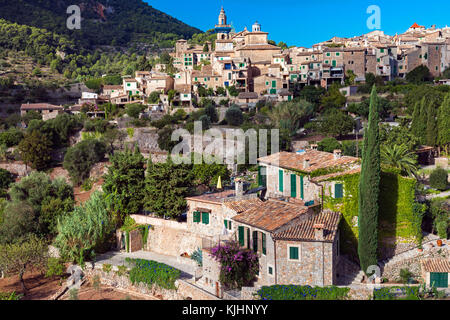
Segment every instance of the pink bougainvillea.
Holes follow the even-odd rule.
[[[220,281],[225,287],[230,289],[239,288],[243,286],[251,285],[251,284],[259,270],[259,263],[258,256],[250,250],[241,248],[238,243],[233,241],[226,244],[219,245],[211,249],[211,256],[221,263]]]

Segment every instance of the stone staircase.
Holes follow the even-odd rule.
[[[436,236],[432,237],[430,236],[429,238],[422,242],[423,250],[422,252],[419,252],[417,247],[411,249],[398,254],[392,257],[378,262],[378,266],[383,270],[387,267],[393,265],[402,261],[408,260],[422,256],[428,251],[431,249],[427,246],[425,246],[425,244],[434,242],[437,238]]]

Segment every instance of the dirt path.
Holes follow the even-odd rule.
[[[24,300],[46,300],[58,291],[61,287],[59,278],[55,277],[49,278],[45,278],[45,276],[40,273],[28,273],[24,275],[25,285],[28,290],[27,294],[21,298]],[[11,277],[0,279],[0,292],[12,292],[14,291],[18,294],[23,294],[20,282],[18,276],[13,276],[15,277]]]

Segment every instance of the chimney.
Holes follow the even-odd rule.
[[[336,149],[333,151],[334,157],[334,159],[338,159],[342,157],[341,156],[342,151],[340,149]]]
[[[310,164],[310,159],[304,159],[303,164],[304,169],[309,168]]]
[[[324,228],[325,228],[324,224],[314,224],[313,226],[314,232],[314,236],[316,240],[324,240]]]
[[[235,194],[236,198],[241,198],[243,196],[244,192],[244,188],[243,186],[244,184],[242,180],[243,179],[237,178],[235,180]]]
[[[317,150],[318,148],[318,144],[311,144],[310,146],[312,150]]]

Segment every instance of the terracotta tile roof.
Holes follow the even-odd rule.
[[[346,156],[340,156],[339,158],[335,158],[334,154],[311,149],[307,149],[304,153],[282,152],[263,157],[258,159],[259,162],[276,166],[288,169],[297,170],[310,173],[318,169],[341,167],[347,167],[350,169],[355,169],[354,167],[359,165],[359,158]],[[309,167],[304,168],[304,160],[309,160]]]
[[[319,182],[327,180],[333,178],[346,175],[350,175],[362,172],[360,167],[357,168],[349,170],[345,170],[341,172],[338,172],[320,176],[310,179],[314,182]]]
[[[270,199],[257,206],[254,206],[231,219],[235,220],[235,221],[255,227],[267,231],[272,232],[292,221],[292,220],[301,216],[307,213],[308,208],[300,205],[277,200]]]
[[[316,240],[315,235],[315,227],[323,228],[324,233],[323,240],[319,241],[329,242],[333,242],[337,232],[341,216],[340,212],[325,211],[313,216],[307,220],[297,223],[294,225],[275,232],[273,236],[275,240],[297,240],[311,241]]]
[[[238,51],[241,50],[277,50],[281,51],[281,49],[279,47],[268,44],[249,44],[237,49]]]
[[[446,273],[450,273],[450,260],[446,259],[425,259],[421,261],[421,263],[422,267],[425,272],[431,272]]]
[[[235,191],[233,190],[224,190],[224,191],[213,193],[207,193],[197,196],[191,197],[187,197],[186,200],[199,201],[199,202],[214,203],[218,204],[223,203],[225,199],[229,199],[235,196]]]
[[[262,201],[258,198],[253,198],[251,199],[235,201],[230,201],[226,202],[222,205],[233,210],[237,213],[241,213],[253,207],[261,205]]]
[[[58,106],[47,103],[36,103],[32,104],[28,103],[29,104],[22,104],[21,106],[21,110],[63,110],[63,108],[62,106]]]
[[[121,89],[124,87],[121,85],[104,85],[103,88],[103,90],[110,90]]]
[[[239,92],[238,99],[257,99],[258,97],[258,93],[254,92],[241,92],[240,94]]]

